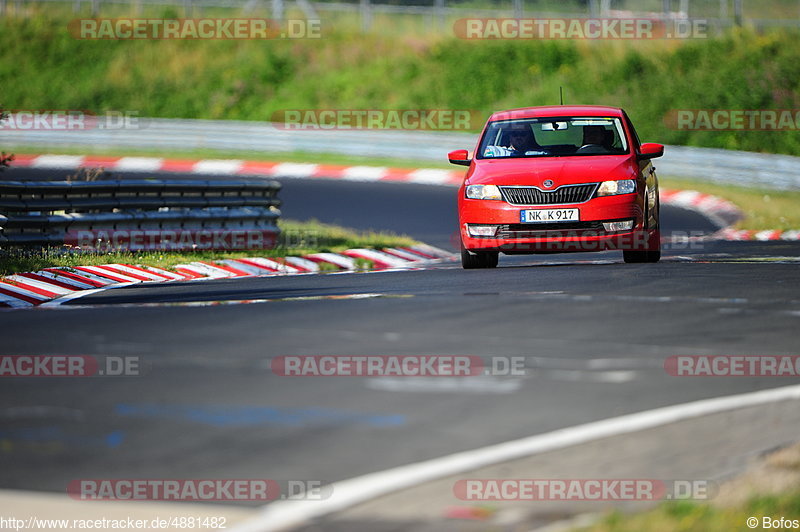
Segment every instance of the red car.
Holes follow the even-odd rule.
[[[497,266],[499,253],[518,254],[622,250],[625,262],[656,262],[660,259],[659,198],[658,182],[651,159],[663,155],[664,145],[640,142],[633,125],[623,109],[595,106],[554,106],[526,108],[495,113],[488,120],[471,160],[467,149],[449,152],[450,163],[470,167],[458,193],[458,203],[462,264],[464,268],[490,268]]]

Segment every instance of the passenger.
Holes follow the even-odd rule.
[[[509,147],[513,155],[524,155],[528,152],[532,151],[539,152],[543,150],[536,140],[530,128],[526,127],[523,129],[513,129],[508,133]]]

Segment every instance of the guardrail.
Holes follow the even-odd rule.
[[[473,133],[388,130],[293,130],[267,122],[166,119],[141,118],[139,129],[112,129],[73,131],[0,129],[0,146],[51,146],[114,149],[140,148],[162,150],[214,149],[232,152],[247,151],[276,153],[298,151],[313,153],[333,153],[346,155],[404,159],[420,162],[421,167],[427,161],[443,162],[448,152],[455,149],[473,149],[478,137]],[[777,189],[800,189],[800,157],[693,147],[667,146],[664,157],[655,161],[661,175],[726,184]],[[116,172],[124,172],[123,164],[118,166]],[[137,166],[141,168],[142,160],[138,159]]]
[[[98,181],[0,181],[0,246],[53,245],[66,244],[82,250],[170,250],[209,249],[218,250],[267,249],[275,246],[279,232],[277,221],[280,215],[278,194],[280,183],[268,181],[102,180]]]

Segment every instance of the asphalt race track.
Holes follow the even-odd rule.
[[[236,279],[120,288],[80,298],[60,308],[0,311],[0,354],[67,354],[141,357],[143,376],[46,379],[5,379],[0,391],[1,488],[64,492],[68,481],[79,478],[228,478],[317,479],[327,482],[600,419],[693,400],[794,384],[793,378],[681,378],[668,375],[662,365],[672,355],[797,355],[796,327],[800,318],[800,243],[710,242],[667,246],[660,264],[625,265],[619,253],[502,257],[498,270],[463,271],[457,263],[416,271]],[[357,228],[392,230],[452,250],[456,223],[453,187],[286,179],[282,193],[284,218],[320,220]],[[526,376],[484,376],[463,380],[281,377],[270,371],[270,359],[278,355],[467,355],[526,358]],[[712,231],[713,225],[695,213],[663,207],[664,232]],[[42,171],[11,170],[3,178],[42,178]]]

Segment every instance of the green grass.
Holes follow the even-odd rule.
[[[745,523],[749,517],[759,518],[758,530],[763,530],[760,523],[763,516],[768,516],[776,520],[782,516],[789,520],[800,519],[800,491],[793,491],[785,494],[754,497],[744,506],[737,508],[720,508],[705,504],[682,501],[664,503],[653,510],[635,514],[612,513],[595,525],[574,532],[727,532],[735,530],[750,530]]]
[[[296,256],[317,252],[338,252],[353,248],[380,248],[412,245],[417,243],[409,237],[386,232],[360,232],[312,220],[305,222],[283,220],[279,222],[282,231],[281,242],[274,250],[252,250],[231,252],[211,251],[171,252],[151,251],[133,252],[117,251],[105,253],[76,252],[66,247],[54,247],[38,250],[11,249],[0,251],[0,276],[21,272],[35,271],[48,267],[69,267],[118,263],[129,263],[170,269],[178,264],[201,260],[205,261],[249,257],[273,257]],[[370,269],[370,261],[356,260],[357,264],[364,269]],[[322,264],[323,270],[335,268]]]

